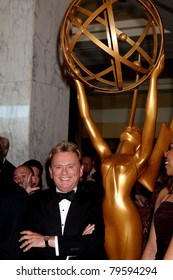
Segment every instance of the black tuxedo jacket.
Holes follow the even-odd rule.
[[[21,259],[21,251],[19,248],[19,243],[18,241],[20,236],[20,232],[23,226],[23,221],[26,208],[28,201],[29,196],[27,192],[22,188],[13,182],[9,184],[1,185],[0,192],[0,260],[8,260]],[[1,180],[0,184],[2,184]]]
[[[32,195],[29,204],[25,221],[25,229],[30,230],[45,235],[58,236],[60,256],[55,256],[55,248],[31,248],[27,253],[23,253],[24,259],[66,259],[67,256],[75,256],[76,259],[107,259],[104,250],[104,225],[102,213],[102,207],[101,202],[87,192],[85,192],[82,188],[78,188],[69,209],[67,216],[63,236],[61,229],[61,223],[59,205],[56,198],[56,194],[55,190],[50,189],[39,192]],[[82,233],[88,224],[95,224],[96,229],[92,234],[83,236]]]
[[[6,188],[7,184],[10,185],[12,181],[13,183],[13,175],[16,167],[10,162],[6,159],[5,160],[3,163],[0,163],[0,181],[1,183],[0,188]]]

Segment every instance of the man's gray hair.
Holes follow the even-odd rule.
[[[76,154],[78,157],[80,162],[81,162],[82,154],[82,153],[78,147],[75,143],[66,141],[63,141],[59,143],[50,151],[48,158],[48,164],[51,165],[51,162],[54,155],[59,152],[71,152],[76,153]]]

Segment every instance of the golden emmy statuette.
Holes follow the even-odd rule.
[[[170,129],[164,123],[161,128],[157,143],[154,148],[155,132],[158,106],[157,103],[157,80],[164,67],[163,27],[160,16],[153,3],[149,0],[127,1],[130,3],[138,5],[138,13],[141,18],[145,19],[146,24],[143,28],[143,31],[135,40],[131,38],[129,34],[122,32],[118,26],[116,19],[123,9],[129,8],[126,2],[117,0],[89,1],[76,0],[71,3],[64,17],[61,28],[60,41],[66,69],[73,79],[77,90],[79,111],[94,147],[98,153],[101,160],[101,170],[102,174],[104,191],[103,206],[103,212],[105,224],[105,248],[109,259],[114,260],[131,260],[140,259],[141,255],[142,241],[142,225],[140,216],[136,207],[130,196],[131,191],[136,181],[140,180],[146,188],[152,191],[159,171],[161,159],[169,144],[172,135]],[[112,94],[116,94],[127,91],[134,90],[133,100],[129,122],[125,127],[120,136],[120,143],[115,154],[112,153],[108,145],[102,136],[90,114],[89,106],[85,89],[85,85],[101,93]],[[78,56],[78,43],[79,39],[85,40],[86,37],[95,47],[95,56],[100,53],[105,55],[107,60],[107,64],[104,69],[100,69],[95,71],[84,65]],[[142,129],[135,127],[133,123],[135,114],[138,91],[139,86],[147,79],[149,79],[148,93],[146,99],[146,106],[144,123]],[[105,37],[101,40],[92,32],[93,28],[98,27],[105,32]],[[148,36],[152,42],[153,50],[148,54],[145,42]],[[124,68],[131,73],[130,79],[124,76]],[[89,5],[90,9],[88,7],[89,2],[95,3],[94,8]],[[160,144],[163,139],[164,134],[164,143]],[[153,167],[154,161],[158,163]]]

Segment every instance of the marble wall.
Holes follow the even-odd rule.
[[[58,33],[62,18],[67,8],[69,0],[12,0],[0,0],[0,55],[1,59],[0,68],[0,135],[8,137],[10,141],[10,148],[8,158],[16,166],[31,158],[35,158],[39,160],[44,164],[51,148],[58,142],[68,138],[69,98],[69,87],[62,79],[60,67],[57,58],[59,52]]]

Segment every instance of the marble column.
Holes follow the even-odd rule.
[[[62,80],[61,72],[57,58],[57,53],[59,53],[58,34],[62,18],[67,8],[70,1],[66,0],[0,0],[0,135],[8,137],[10,141],[10,148],[8,158],[13,164],[17,166],[29,159],[34,158],[39,160],[44,164],[51,148],[60,141],[68,138],[69,106],[69,86]]]

